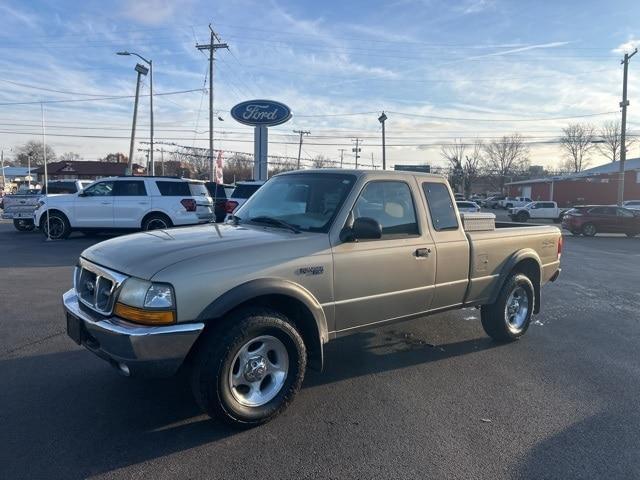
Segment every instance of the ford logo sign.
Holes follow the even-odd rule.
[[[238,104],[233,107],[230,112],[232,117],[239,122],[247,125],[256,126],[275,126],[287,122],[292,116],[290,108],[284,104],[273,100],[250,100]]]

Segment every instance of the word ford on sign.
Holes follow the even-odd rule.
[[[272,126],[284,123],[290,119],[292,115],[289,107],[279,102],[268,100],[252,100],[237,104],[231,110],[232,117],[241,123],[256,126]]]

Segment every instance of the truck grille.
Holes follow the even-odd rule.
[[[81,303],[98,312],[104,314],[110,314],[113,308],[117,291],[126,278],[125,276],[120,274],[98,266],[81,259],[80,264],[76,269],[74,278],[76,293]]]

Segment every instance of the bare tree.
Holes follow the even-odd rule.
[[[595,126],[588,124],[579,124],[575,123],[569,125],[563,129],[563,135],[560,140],[560,147],[564,150],[568,165],[573,172],[580,172],[587,166],[590,160],[589,153],[597,146],[594,142],[595,138]]]
[[[224,169],[224,183],[233,183],[236,181],[253,179],[253,158],[239,153],[236,153],[225,160]]]
[[[294,159],[285,157],[280,158],[276,157],[269,160],[269,171],[270,175],[274,175],[285,172],[295,170],[297,169],[297,163]]]
[[[312,164],[313,168],[326,168],[329,166],[330,162],[328,158],[323,155],[320,154],[315,156],[312,160]]]
[[[473,149],[467,154],[465,154],[465,158],[463,166],[464,176],[464,188],[466,196],[470,195],[472,186],[475,180],[479,177],[482,159],[483,143],[479,140],[474,141]]]
[[[486,144],[482,148],[483,155],[481,163],[488,176],[493,182],[496,188],[504,192],[504,185],[508,178],[518,174],[525,170],[528,166],[529,162],[529,150],[522,136],[516,133],[509,136],[503,136],[502,138],[494,140]]]
[[[74,152],[66,152],[62,154],[58,157],[59,162],[60,161],[79,161],[83,159],[81,157],[78,153]]]
[[[599,130],[599,137],[597,147],[601,154],[603,155],[612,162],[618,161],[620,157],[621,131],[621,125],[619,120],[605,122]],[[632,137],[626,136],[627,151],[631,145],[635,143],[636,139]]]
[[[119,152],[117,153],[110,153],[108,154],[102,159],[100,161],[112,163],[128,163],[128,155]]]
[[[454,191],[459,192],[463,186],[463,168],[462,163],[464,159],[464,155],[466,150],[466,146],[461,139],[455,139],[453,143],[444,145],[441,146],[441,156],[449,162],[452,173],[450,176],[451,183]]]
[[[29,157],[32,168],[44,164],[44,155],[42,142],[33,140],[29,140],[24,144],[16,147],[16,161],[19,165],[26,166],[29,164]],[[52,147],[48,145],[46,147],[46,152],[47,162],[56,161],[56,155]]]

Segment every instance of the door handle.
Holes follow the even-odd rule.
[[[417,250],[416,248],[415,255],[417,257],[422,257],[420,258],[428,257],[431,252],[431,249],[429,248],[418,248]]]
[[[101,202],[102,205],[109,205],[112,203],[110,202]]]

